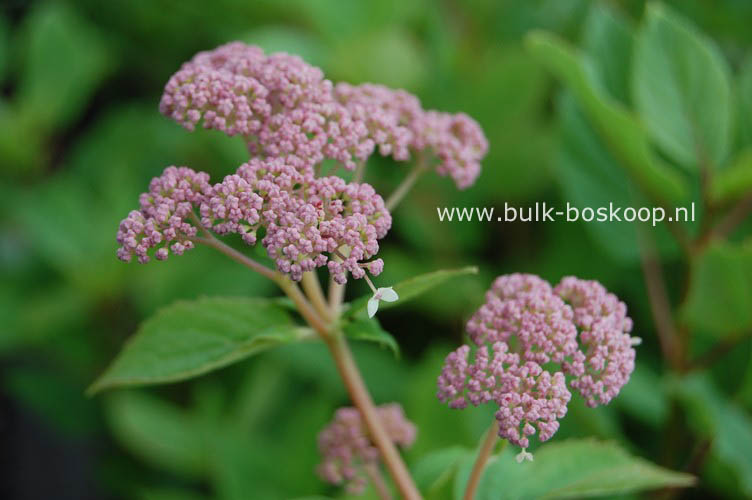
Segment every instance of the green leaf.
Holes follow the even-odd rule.
[[[275,346],[300,340],[310,334],[310,330],[296,326],[285,309],[265,299],[239,298],[203,298],[192,301],[181,301],[165,308],[144,322],[103,375],[88,390],[90,395],[102,390],[117,387],[165,383],[183,380],[209,372]]]
[[[741,408],[724,397],[705,375],[696,374],[691,376],[673,380],[672,388],[685,406],[690,424],[698,435],[712,439],[711,453],[735,471],[746,495],[752,495],[752,427],[752,417]]]
[[[746,59],[743,65],[739,76],[737,88],[739,105],[739,111],[738,115],[739,121],[739,137],[741,145],[749,147],[752,146],[752,55]]]
[[[0,11],[0,83],[4,80],[6,68],[8,63],[9,41],[9,32],[7,19],[4,14]]]
[[[609,152],[589,123],[569,91],[565,91],[557,103],[561,141],[560,149],[555,162],[555,172],[566,199],[574,206],[580,209],[587,207],[619,207],[621,216],[625,207],[645,206],[649,204],[640,193],[624,169],[619,168],[617,160]],[[592,235],[592,240],[606,251],[612,257],[621,261],[639,262],[640,253],[637,222],[628,222],[622,217],[622,221],[600,222],[584,224],[584,229]],[[652,230],[662,254],[668,254],[674,247],[665,228],[660,225]]]
[[[688,192],[688,187],[684,179],[668,166],[662,163],[652,152],[644,130],[634,115],[618,102],[611,98],[591,81],[594,71],[586,68],[593,63],[588,58],[554,35],[541,32],[532,32],[525,40],[528,50],[570,89],[612,154],[629,173],[648,196],[662,203],[678,203],[686,199]]]
[[[716,243],[709,247],[692,265],[692,279],[685,307],[681,311],[683,318],[693,327],[718,335],[727,335],[738,334],[752,327],[752,250],[750,246],[736,246],[726,243]]]
[[[452,480],[460,464],[465,461],[474,457],[473,451],[461,446],[455,446],[431,452],[423,456],[412,468],[412,474],[417,486],[419,490],[425,493],[428,498],[435,496],[444,486]]]
[[[176,488],[145,488],[140,490],[136,498],[140,500],[207,500],[207,497],[191,490]]]
[[[583,49],[591,58],[594,63],[586,68],[593,71],[592,79],[599,84],[613,97],[624,104],[629,104],[629,82],[630,64],[633,40],[632,28],[623,16],[607,4],[599,3],[593,3],[585,22],[583,38]]]
[[[108,396],[106,400],[106,414],[108,423],[116,439],[129,451],[154,467],[167,470],[185,477],[202,477],[208,467],[207,446],[200,422],[188,413],[177,407],[158,398],[140,392],[128,391]]]
[[[723,56],[712,41],[698,32],[692,25],[660,4],[650,4],[647,9],[646,21],[636,40],[633,79],[633,96],[636,107],[644,121],[652,140],[670,157],[685,167],[696,168],[708,163],[712,166],[719,167],[728,155],[732,128],[732,109],[729,70]]]
[[[638,361],[627,385],[622,388],[618,397],[614,402],[621,411],[640,421],[657,428],[662,428],[666,421],[669,414],[669,404],[664,383],[660,376],[651,369],[647,364]]]
[[[752,148],[747,148],[738,154],[729,167],[715,173],[712,179],[709,191],[710,196],[713,201],[718,204],[727,204],[739,200],[752,192]]]
[[[472,274],[477,274],[478,268],[471,266],[452,270],[441,270],[428,273],[406,280],[395,285],[393,287],[399,296],[399,300],[395,302],[381,302],[378,310],[382,310],[400,305],[438,286],[451,279],[462,276]],[[365,310],[371,295],[359,298],[352,302],[350,307],[342,316],[346,318],[352,317],[361,311]]]
[[[695,481],[693,476],[664,469],[641,458],[632,456],[614,443],[586,439],[582,440],[569,440],[542,445],[534,454],[534,462],[516,463],[513,455],[519,451],[508,446],[487,469],[478,488],[477,499],[562,498],[577,498],[618,495],[667,487],[685,487],[693,485]]]
[[[33,118],[33,122],[46,127],[53,127],[67,123],[81,111],[87,98],[104,76],[112,59],[108,57],[103,40],[71,10],[62,3],[53,2],[41,4],[28,16],[23,70],[18,93],[18,104],[21,112]]]
[[[343,332],[349,339],[374,342],[388,348],[397,356],[399,356],[399,345],[391,334],[383,330],[377,318],[368,318],[365,314],[360,313],[351,321],[347,321],[343,326]]]

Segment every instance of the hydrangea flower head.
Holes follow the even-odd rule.
[[[370,438],[358,408],[346,407],[336,411],[333,421],[320,432],[318,439],[319,450],[323,457],[323,461],[318,468],[319,475],[326,481],[335,484],[346,483],[349,493],[361,493],[367,482],[367,477],[363,467],[377,465],[380,461],[380,453]],[[401,406],[395,402],[377,407],[377,411],[385,430],[394,443],[404,448],[411,446],[416,437],[416,428],[405,416]]]
[[[584,280],[573,277],[566,277],[555,287],[555,292],[571,305],[574,311],[574,322],[579,330],[579,342],[583,360],[582,369],[570,370],[576,376],[570,384],[585,398],[587,405],[593,407],[610,402],[628,381],[635,365],[635,351],[633,346],[641,344],[641,338],[629,336],[633,326],[632,320],[627,315],[626,305],[597,282]]]
[[[339,102],[343,103],[353,116],[365,122],[369,137],[378,147],[380,153],[385,156],[391,155],[396,161],[405,161],[413,155],[422,155],[435,167],[438,174],[444,176],[449,175],[460,189],[471,187],[480,173],[480,162],[488,150],[488,142],[477,122],[464,113],[453,114],[431,110],[425,111],[416,97],[403,90],[394,90],[380,85],[364,84],[357,86],[341,83],[335,87],[335,95]]]
[[[382,199],[369,184],[349,183],[338,177],[315,178],[312,173],[302,172],[280,159],[255,159],[244,164],[218,184],[210,185],[208,174],[195,172],[184,167],[167,169],[163,175],[153,181],[149,192],[141,196],[141,211],[134,211],[121,224],[118,239],[122,246],[117,254],[125,261],[137,254],[140,262],[147,262],[149,249],[159,246],[155,257],[162,259],[167,257],[166,243],[174,242],[170,248],[177,254],[191,247],[198,230],[192,221],[200,219],[202,227],[218,234],[238,233],[249,246],[256,243],[259,229],[264,228],[265,234],[262,243],[278,270],[299,281],[304,272],[326,265],[337,282],[344,283],[348,272],[355,278],[363,278],[367,271],[376,276],[384,269],[381,259],[370,260],[379,250],[378,240],[386,235],[391,225],[391,217]]]
[[[368,137],[366,125],[362,121],[353,119],[347,108],[334,99],[331,82],[325,79],[322,70],[306,63],[298,57],[284,53],[266,54],[258,47],[238,42],[232,42],[210,51],[200,52],[180,68],[167,83],[160,104],[160,111],[191,131],[201,123],[204,128],[220,130],[230,136],[241,135],[245,140],[251,153],[268,157],[282,157],[297,168],[308,168],[326,158],[338,160],[348,169],[354,169],[357,161],[363,161],[373,152],[374,143]]]
[[[499,435],[522,448],[518,461],[533,458],[525,449],[531,444],[529,438],[537,434],[540,441],[547,441],[558,430],[560,418],[565,416],[571,396],[570,387],[581,394],[589,406],[608,403],[628,380],[634,368],[635,352],[633,348],[640,340],[629,335],[633,323],[626,313],[626,306],[596,282],[566,277],[554,288],[537,276],[521,274],[499,276],[486,295],[486,301],[468,322],[467,327],[473,345],[464,345],[448,355],[438,379],[438,398],[452,408],[465,408],[470,404],[476,406],[491,402],[499,406],[495,416],[499,426]]]
[[[189,168],[170,166],[165,169],[162,175],[153,179],[150,184],[149,191],[140,195],[140,210],[134,210],[121,222],[117,234],[117,242],[121,245],[117,252],[117,257],[128,263],[135,255],[140,263],[149,262],[151,252],[159,260],[166,260],[170,251],[179,256],[186,250],[193,248],[193,243],[190,238],[194,237],[198,231],[191,221],[192,212],[210,189],[208,174],[194,171]]]

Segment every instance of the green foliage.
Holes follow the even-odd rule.
[[[686,21],[659,4],[650,4],[647,10],[646,19],[636,41],[632,87],[635,105],[652,138],[659,147],[679,164],[691,169],[719,167],[728,155],[732,126],[732,110],[729,71],[725,60],[713,42],[700,34]]]
[[[695,432],[710,440],[711,452],[734,471],[745,495],[752,495],[752,456],[749,452],[752,447],[752,419],[749,414],[733,402],[728,401],[712,382],[702,375],[695,375],[683,378],[677,378],[672,381],[673,389],[682,402]]]
[[[72,119],[82,109],[82,105],[103,76],[111,62],[108,58],[106,46],[92,27],[84,23],[76,14],[60,3],[47,3],[39,6],[27,20],[23,75],[17,104],[32,121],[50,127],[62,125]]]
[[[631,380],[610,406],[590,410],[575,396],[555,438],[535,450],[535,463],[517,465],[509,448],[493,459],[481,485],[482,498],[614,495],[688,483],[689,477],[654,467],[637,455],[680,471],[695,457],[699,479],[692,497],[752,497],[750,454],[752,393],[749,242],[752,220],[747,216],[729,238],[707,237],[690,252],[682,252],[665,228],[625,223],[475,224],[438,222],[436,206],[565,205],[697,205],[701,220],[684,228],[691,237],[711,229],[749,198],[752,188],[752,63],[749,1],[669,2],[675,8],[640,1],[422,2],[261,1],[176,2],[168,10],[158,2],[41,1],[0,10],[0,353],[3,424],[8,431],[9,489],[19,488],[18,478],[36,474],[55,493],[74,484],[94,485],[96,496],[165,500],[272,498],[351,498],[316,477],[316,435],[339,406],[352,404],[328,352],[321,342],[297,342],[307,336],[290,301],[240,298],[208,299],[196,297],[261,297],[277,293],[273,284],[204,247],[162,263],[126,266],[115,258],[117,223],[134,207],[150,179],[171,163],[207,171],[217,181],[248,158],[244,144],[211,131],[187,132],[157,113],[158,98],[169,75],[194,53],[236,39],[294,53],[323,68],[328,78],[403,86],[420,97],[425,107],[467,113],[481,123],[491,145],[478,184],[460,193],[450,179],[426,174],[398,210],[378,255],[387,263],[379,285],[398,283],[399,302],[381,304],[378,320],[365,319],[366,283],[349,283],[347,296],[355,298],[342,323],[358,363],[376,403],[399,401],[418,428],[417,442],[403,454],[427,498],[449,498],[460,492],[474,459],[477,440],[493,417],[493,406],[454,412],[435,399],[436,380],[443,358],[462,341],[465,323],[495,276],[510,272],[534,272],[553,282],[568,273],[599,280],[627,303],[637,334],[644,339]],[[640,263],[641,243],[653,239],[663,268],[673,315],[687,338],[688,359],[703,355],[711,374],[672,380],[670,363],[662,360]],[[377,155],[369,163],[365,180],[385,195],[405,176],[405,168]],[[184,383],[85,397],[83,392],[141,324],[141,328],[94,389],[186,379]],[[720,343],[734,348],[721,358],[704,357]],[[53,446],[61,453],[36,453],[35,442]],[[227,237],[227,242],[258,257],[263,254]],[[15,450],[35,450],[31,465]],[[55,470],[66,470],[65,485],[56,484]],[[611,440],[619,445],[582,440],[582,436]],[[479,274],[460,267],[478,262]],[[707,460],[696,454],[710,442]],[[264,351],[246,364],[233,362]]]
[[[739,122],[739,142],[744,146],[752,146],[752,55],[746,59],[746,60],[740,72],[738,83],[738,96],[737,100],[739,104],[738,118]]]
[[[752,147],[741,151],[735,159],[731,161],[729,167],[719,172],[713,177],[709,192],[711,199],[718,204],[727,204],[738,200],[748,195],[752,188]]]
[[[393,286],[399,297],[399,300],[395,302],[380,302],[379,311],[400,305],[411,300],[451,279],[462,276],[472,274],[477,274],[478,270],[476,267],[466,267],[460,269],[435,271],[414,277]],[[346,318],[351,317],[356,315],[365,309],[368,301],[372,295],[368,295],[355,300],[350,306],[343,316]]]
[[[160,311],[143,324],[103,375],[88,390],[92,394],[108,388],[180,381],[197,376],[238,361],[275,346],[300,340],[311,335],[310,330],[295,325],[285,309],[267,300],[246,298],[204,298],[193,301],[178,302]]]
[[[355,340],[362,340],[376,343],[391,350],[397,357],[399,354],[399,347],[393,336],[382,328],[377,318],[369,318],[362,312],[349,321],[346,321],[343,327],[343,333],[349,338]]]
[[[621,13],[611,8],[606,4],[594,4],[590,11],[584,24],[582,46],[584,51],[594,63],[586,66],[587,70],[593,72],[592,78],[611,96],[626,105],[630,102],[629,79],[634,38],[633,29]]]
[[[536,452],[533,461],[517,464],[514,458],[515,451],[508,447],[488,466],[478,487],[477,499],[554,498],[581,498],[624,494],[667,487],[685,487],[693,485],[695,481],[691,475],[670,471],[639,458],[632,456],[615,444],[591,440],[569,440],[546,445]],[[472,464],[471,460],[460,470],[455,487],[455,498],[460,498]]]
[[[590,81],[592,72],[586,69],[590,62],[566,43],[554,36],[544,33],[533,33],[527,37],[526,42],[528,48],[535,57],[567,85],[594,125],[612,153],[619,161],[620,165],[632,175],[647,195],[659,202],[668,203],[678,203],[686,198],[688,189],[682,178],[661,161],[651,152],[646,134],[635,116],[616,101],[606,95]]]
[[[450,486],[460,464],[470,459],[473,454],[472,450],[459,446],[455,446],[428,453],[415,463],[412,472],[413,476],[419,489],[424,492],[427,498],[438,498],[448,485]]]
[[[158,398],[135,392],[122,392],[109,397],[107,403],[108,419],[114,433],[123,444],[153,466],[184,476],[193,477],[201,474],[208,466],[206,449],[210,436],[204,435],[201,423],[172,405]]]
[[[752,327],[752,260],[752,248],[748,245],[744,246],[716,243],[707,249],[697,260],[693,269],[694,279],[691,283],[686,304],[682,312],[688,323],[693,327],[720,336],[740,334]]]

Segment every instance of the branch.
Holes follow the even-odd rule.
[[[426,163],[423,156],[421,156],[416,163],[410,172],[395,190],[388,198],[385,203],[387,209],[391,212],[411,189],[420,176],[426,171]]]
[[[750,212],[752,212],[752,194],[751,194],[738,202],[715,227],[712,232],[714,236],[721,239],[730,235],[735,228],[746,219]]]
[[[358,409],[362,416],[371,438],[379,450],[383,460],[403,498],[410,500],[420,499],[421,497],[399,453],[390,437],[385,430],[363,380],[353,358],[350,350],[343,335],[339,333],[325,339],[352,401]]]
[[[487,432],[476,459],[467,484],[463,498],[465,500],[473,500],[479,483],[488,460],[499,438],[498,434],[499,430],[498,423],[495,419]]]
[[[275,282],[293,301],[296,305],[301,316],[323,337],[329,336],[329,329],[328,327],[300,290],[298,286],[287,277],[266,267],[224,243],[211,235],[207,231],[208,237],[192,237],[191,241],[209,246],[219,251],[239,263]]]
[[[646,284],[647,292],[655,325],[658,335],[659,342],[664,359],[668,361],[672,367],[677,368],[679,361],[677,346],[677,334],[673,320],[669,298],[661,266],[656,254],[655,249],[648,235],[643,231],[638,231],[638,239],[640,243],[640,249],[641,267]]]
[[[731,338],[727,338],[716,344],[715,346],[705,353],[691,362],[687,370],[696,370],[708,367],[712,365],[731,351],[740,344],[747,340],[752,339],[752,330],[742,335]]]
[[[301,283],[306,294],[317,311],[324,321],[331,323],[332,319],[332,314],[328,304],[323,294],[318,277],[313,271],[304,272]]]
[[[277,283],[283,278],[281,274],[263,265],[238,251],[219,240],[210,234],[208,237],[194,237],[190,240],[214,248],[237,262],[253,270]]]
[[[386,484],[377,464],[372,463],[368,463],[363,466],[366,472],[375,488],[377,493],[382,500],[391,500],[392,496],[387,485]]]

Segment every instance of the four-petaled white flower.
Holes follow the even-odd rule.
[[[378,309],[380,300],[388,302],[393,302],[398,300],[398,294],[394,291],[392,287],[386,287],[384,288],[378,288],[371,299],[369,299],[367,306],[367,310],[369,318],[372,318],[376,313]]]
[[[525,460],[533,461],[533,457],[532,453],[528,452],[526,448],[523,448],[520,453],[516,455],[516,462],[521,463]]]

